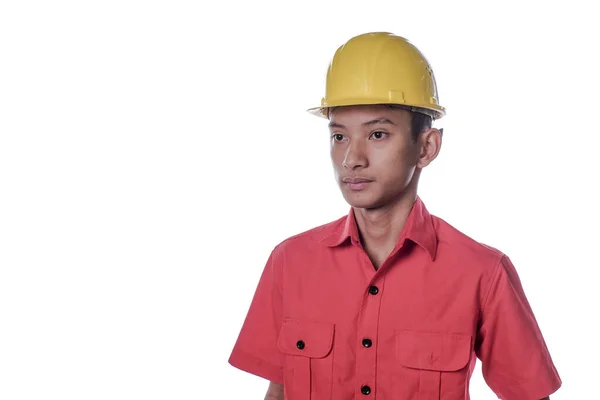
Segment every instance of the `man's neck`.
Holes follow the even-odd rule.
[[[362,243],[376,269],[379,267],[395,247],[416,199],[416,193],[406,193],[394,203],[384,208],[371,210],[365,209],[354,209],[357,226],[360,233]]]

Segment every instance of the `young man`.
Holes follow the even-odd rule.
[[[437,88],[431,67],[420,51],[405,39],[388,33],[370,33],[354,37],[337,50],[328,69],[325,96],[320,107],[310,110],[329,119],[332,158],[335,174],[344,197],[352,208],[346,217],[287,239],[278,245],[270,255],[229,362],[235,367],[271,381],[266,399],[307,400],[375,399],[380,400],[469,400],[469,381],[477,358],[481,359],[484,379],[496,395],[503,400],[545,400],[562,385],[514,266],[508,257],[500,251],[473,240],[427,210],[417,193],[420,172],[436,158],[441,148],[442,132],[431,125],[446,112],[438,103]]]

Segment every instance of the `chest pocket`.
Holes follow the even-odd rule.
[[[468,366],[472,352],[471,335],[431,332],[407,331],[396,331],[396,359],[399,365],[399,373],[406,379],[400,379],[405,383],[395,391],[408,398],[415,398],[413,393],[418,393],[418,400],[463,399],[466,391],[469,377],[469,370]]]
[[[334,324],[307,320],[301,320],[284,318],[278,341],[278,348],[285,356],[284,381],[285,400],[313,400],[330,399],[332,381]]]

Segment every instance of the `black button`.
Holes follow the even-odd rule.
[[[305,347],[305,343],[301,340],[299,340],[296,344],[296,345],[298,349],[303,350]]]
[[[365,395],[369,395],[371,392],[371,388],[368,386],[362,386],[361,391],[361,393]]]
[[[364,347],[368,348],[372,346],[372,341],[370,339],[366,338],[367,339],[363,339],[362,343]]]
[[[375,295],[378,294],[379,290],[376,286],[370,286],[369,291],[369,292],[371,295]]]

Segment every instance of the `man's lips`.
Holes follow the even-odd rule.
[[[359,177],[355,177],[351,178],[352,177],[347,177],[342,180],[344,183],[351,184],[366,183],[374,181],[371,179]]]
[[[373,180],[371,179],[360,177],[347,177],[342,179],[342,180],[346,187],[353,191],[360,191],[366,188]]]

